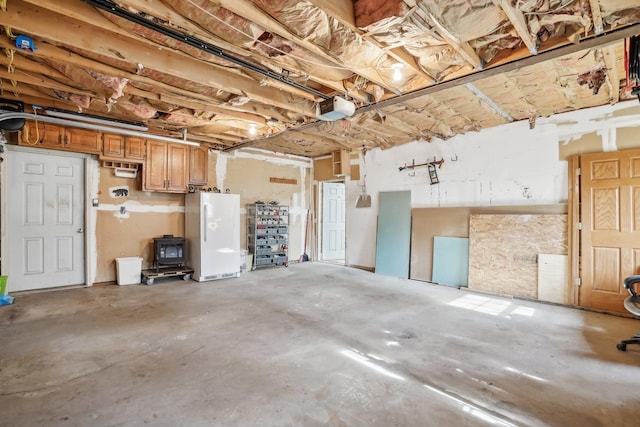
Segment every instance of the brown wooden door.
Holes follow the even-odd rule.
[[[101,141],[100,134],[94,130],[70,128],[67,128],[65,132],[65,150],[87,153],[99,154],[101,150]]]
[[[122,135],[108,134],[103,134],[103,146],[102,153],[104,157],[115,158],[121,159],[124,155],[124,141]]]
[[[64,149],[64,139],[65,129],[62,127],[48,123],[38,122],[37,127],[35,121],[27,121],[23,130],[20,135],[19,141],[19,145],[30,146],[36,146],[41,148],[60,149]]]
[[[143,186],[145,190],[158,191],[164,191],[166,187],[167,175],[166,177],[167,155],[167,143],[156,141],[147,141],[146,152],[146,162],[144,166],[145,171],[144,176]]]
[[[140,137],[135,137],[127,136],[125,139],[125,153],[124,157],[129,160],[144,160],[145,152],[145,139]]]
[[[177,144],[167,144],[167,191],[174,192],[182,192],[186,193],[188,189],[188,146]]]
[[[615,312],[624,312],[623,301],[628,294],[622,285],[623,278],[639,273],[640,261],[640,149],[613,152],[588,154],[581,155],[581,220],[582,224],[581,249],[582,260],[581,273],[582,283],[579,293],[579,305],[586,307]]]
[[[194,185],[206,185],[208,178],[208,152],[207,148],[190,146],[189,149],[189,184]]]

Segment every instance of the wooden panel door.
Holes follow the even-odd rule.
[[[579,305],[586,307],[615,312],[625,312],[623,301],[628,294],[621,284],[625,277],[640,273],[640,149],[614,152],[587,154],[581,155],[581,221],[583,225],[581,249],[582,261],[581,275],[582,283],[579,293]]]
[[[105,157],[122,159],[124,155],[124,140],[121,135],[109,134],[103,134],[103,144],[102,155]]]
[[[145,138],[128,136],[125,139],[125,151],[124,155],[125,159],[130,160],[138,160],[143,161],[145,154]]]
[[[173,192],[186,193],[188,189],[188,146],[177,144],[167,144],[167,184],[166,191]]]
[[[189,149],[189,185],[206,185],[208,178],[208,152],[207,148],[190,146]]]
[[[19,145],[28,146],[33,146],[41,148],[60,149],[64,149],[64,137],[65,129],[59,126],[47,123],[38,122],[36,127],[35,121],[27,121],[23,130],[20,132]]]
[[[166,143],[157,141],[147,141],[146,152],[147,159],[144,168],[144,181],[143,185],[145,190],[158,191],[164,191],[166,187],[166,182],[167,178],[166,174],[167,154]]]
[[[99,132],[92,130],[85,129],[67,128],[65,132],[65,150],[95,154],[99,154],[101,151],[101,140]]]

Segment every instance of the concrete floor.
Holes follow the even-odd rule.
[[[533,302],[490,297],[446,287],[379,276],[366,272],[323,263],[305,263],[283,268],[254,271],[236,279],[213,282],[158,281],[156,285],[109,286],[20,295],[13,306],[0,307],[0,426],[423,426],[637,426],[640,412],[640,346],[623,353],[614,348],[617,341],[640,331],[640,321]]]

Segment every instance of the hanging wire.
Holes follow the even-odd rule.
[[[6,56],[9,58],[9,63],[7,67],[7,71],[12,74],[15,73],[15,67],[13,63],[14,61],[15,55],[15,51],[11,49],[5,49]]]
[[[6,34],[9,39],[14,40],[18,37],[12,33],[12,30],[10,26],[6,26],[5,24],[4,29]],[[7,9],[2,9],[5,10]],[[0,0],[1,1],[3,0]]]
[[[39,143],[40,141],[40,136],[38,124],[37,108],[33,106],[33,110],[35,118],[34,117],[35,123],[35,140],[33,141],[30,140],[29,131],[29,126],[25,126],[22,133],[23,133],[23,140],[26,145],[30,145],[33,146]]]

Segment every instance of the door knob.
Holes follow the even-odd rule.
[[[79,233],[84,233],[84,229],[82,228],[78,228],[77,231]]]

